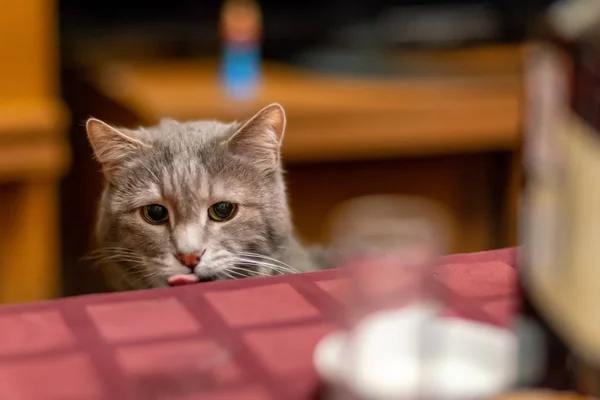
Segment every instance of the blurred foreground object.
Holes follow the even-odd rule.
[[[522,238],[525,245],[520,267],[523,302],[523,315],[536,321],[545,330],[547,351],[545,374],[538,386],[556,389],[576,389],[586,395],[600,396],[600,188],[600,101],[598,94],[600,82],[600,3],[596,0],[562,0],[551,7],[543,24],[540,39],[531,49],[526,78],[527,110],[527,132],[524,143],[524,164],[527,178],[522,207]]]
[[[60,100],[58,82],[57,3],[53,1],[37,0],[24,0],[16,2],[4,2],[0,16],[0,50],[3,56],[3,61],[0,66],[0,206],[4,210],[0,238],[0,302],[17,302],[48,299],[59,294],[58,282],[60,278],[59,241],[59,185],[62,175],[69,165],[70,156],[65,133],[67,126],[67,113]]]
[[[245,100],[253,98],[256,94],[260,77],[260,41],[262,26],[261,14],[258,3],[253,0],[226,0],[222,8],[221,19],[222,55],[221,66],[221,79],[227,95],[234,100]]]
[[[429,285],[429,277],[431,269],[440,255],[446,253],[452,240],[451,230],[453,226],[448,212],[440,205],[428,199],[409,196],[393,195],[371,195],[350,200],[341,204],[333,213],[331,228],[332,236],[331,251],[334,265],[344,268],[349,277],[351,292],[349,296],[350,306],[349,322],[351,325],[370,314],[388,309],[395,310],[414,303],[434,304],[439,300]]]
[[[421,398],[450,399],[481,399],[501,392],[513,384],[516,342],[511,332],[485,324],[448,317],[441,311],[446,309],[443,292],[435,277],[434,266],[438,261],[438,255],[444,252],[451,238],[449,218],[446,212],[435,203],[424,199],[400,196],[368,196],[349,201],[342,206],[335,215],[333,226],[333,247],[337,265],[343,267],[349,281],[347,331],[329,336],[319,346],[315,354],[317,365],[334,348],[338,347],[332,365],[338,364],[337,374],[328,375],[333,387],[330,391],[333,399],[391,400]]]
[[[592,398],[586,396],[582,396],[575,393],[545,390],[523,390],[504,394],[493,398],[493,400],[591,400]]]

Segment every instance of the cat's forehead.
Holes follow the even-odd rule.
[[[166,120],[149,131],[148,135],[153,147],[147,154],[180,169],[184,172],[200,164],[205,166],[210,170],[214,169],[212,164],[220,164],[228,159],[223,143],[234,134],[238,127],[236,123],[227,124],[215,121],[202,121],[181,123],[176,121]]]
[[[160,187],[160,191],[167,196],[191,201],[201,193],[211,193],[225,191],[224,187],[234,192],[242,192],[243,182],[254,182],[253,170],[228,154],[223,142],[236,131],[238,123],[226,124],[214,121],[204,121],[183,123],[167,120],[154,127],[141,129],[137,132],[140,138],[151,142],[152,146],[139,156],[130,170],[130,176],[136,176],[142,180]],[[136,186],[145,184],[137,182]]]
[[[226,153],[224,143],[237,130],[238,124],[234,123],[227,124],[216,121],[200,121],[183,123],[171,120],[163,120],[159,125],[149,128],[144,128],[139,131],[140,137],[153,145],[140,156],[140,161],[149,163],[153,170],[157,170],[164,178],[169,178],[182,182],[189,180],[196,182],[208,173],[213,175],[219,172],[225,172],[227,166],[235,161]]]
[[[229,123],[225,123],[217,121],[202,121],[180,122],[173,120],[165,119],[155,126],[141,129],[141,135],[152,142],[166,146],[171,146],[178,147],[183,144],[188,145],[200,146],[209,144],[213,142],[222,141],[229,137],[236,131],[239,126],[237,122]]]

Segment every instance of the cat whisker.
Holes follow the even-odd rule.
[[[81,257],[84,259],[92,258],[104,255],[105,254],[135,254],[133,253],[135,252],[130,249],[125,248],[121,247],[102,247],[91,252],[85,256]]]
[[[297,272],[297,271],[284,268],[281,266],[272,264],[261,260],[257,260],[242,258],[236,258],[236,262],[248,264],[254,266],[265,268],[269,271],[273,271],[279,274],[288,274]],[[273,275],[272,273],[268,276]]]
[[[290,265],[284,262],[271,257],[256,253],[246,252],[241,252],[240,254],[241,256],[258,258],[260,259],[267,260],[280,265],[290,270],[291,271],[298,272],[300,272]]]
[[[144,258],[137,254],[133,251],[128,249],[115,247],[110,247],[106,248],[102,248],[92,252],[83,258],[91,261],[96,260],[103,260],[121,257],[125,259],[132,259],[142,261]]]
[[[241,276],[243,277],[247,277],[260,276],[269,277],[274,275],[261,271],[252,271],[238,267],[234,267],[236,266],[228,268],[228,271],[235,272],[241,275],[242,273],[246,274]]]
[[[240,252],[239,254],[241,255],[248,256],[265,259],[281,264],[288,266],[290,265],[288,264],[287,264],[282,261],[272,257],[267,256],[263,254],[250,252]]]
[[[240,278],[249,278],[253,276],[253,275],[250,274],[250,271],[244,270],[240,268],[234,268],[236,267],[228,269],[228,270],[231,274],[235,274],[235,278],[234,276],[233,279]]]
[[[99,256],[95,258],[90,260],[93,266],[98,266],[110,263],[121,263],[139,265],[144,265],[144,260],[140,257],[129,255],[113,254],[115,255],[107,255]]]
[[[108,264],[118,264],[120,269],[127,271],[132,271],[141,270],[145,269],[145,263],[137,260],[121,259],[104,259],[96,261],[93,265],[95,267],[100,267],[104,266]]]
[[[126,247],[118,246],[103,246],[91,252],[105,251],[109,250],[115,250],[134,251],[131,249]]]
[[[258,255],[252,254],[246,255],[242,253],[242,254],[238,256],[240,258],[251,259],[255,261],[264,262],[266,262],[272,265],[288,269],[293,269],[293,267],[289,266],[289,265],[274,259],[269,258]]]
[[[240,261],[248,263],[252,263],[256,265],[264,266],[265,268],[285,274],[293,273],[297,273],[298,271],[290,267],[286,267],[281,265],[274,264],[270,262],[263,260],[252,259],[244,258],[239,258],[239,262]]]
[[[105,255],[101,257],[98,257],[97,260],[102,260],[107,261],[114,260],[129,261],[133,261],[144,262],[143,258],[138,256],[128,255],[115,254],[113,255]]]
[[[220,271],[218,275],[217,273],[217,276],[221,275],[228,279],[232,279],[233,280],[237,278],[231,274],[235,272],[236,271],[227,271],[223,270],[225,271]]]
[[[258,267],[258,269],[263,271],[262,272],[267,276],[281,275],[285,275],[290,274],[290,272],[281,270],[275,269],[270,266],[260,263],[246,263],[247,265],[252,266]]]

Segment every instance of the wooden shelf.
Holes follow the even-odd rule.
[[[163,117],[185,120],[209,118],[227,120],[246,118],[269,102],[280,102],[288,112],[288,127],[284,144],[284,159],[288,162],[313,161],[385,157],[394,155],[469,152],[513,148],[519,139],[521,78],[518,62],[522,48],[517,46],[479,52],[479,57],[454,56],[446,54],[421,54],[405,58],[413,63],[438,63],[444,72],[437,75],[412,77],[408,76],[392,80],[365,80],[318,75],[277,64],[264,65],[264,77],[258,97],[250,102],[238,103],[225,98],[218,80],[218,70],[215,62],[201,60],[180,62],[172,61],[109,63],[94,71],[93,78],[103,93],[132,111],[145,123],[154,123]],[[479,59],[482,67],[476,66]]]

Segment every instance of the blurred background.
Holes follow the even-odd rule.
[[[142,1],[112,0],[4,0],[0,21],[0,39],[3,61],[0,65],[0,206],[5,210],[0,237],[0,302],[28,301],[104,290],[101,278],[82,258],[90,249],[93,221],[102,181],[82,125],[87,117],[93,116],[124,127],[152,124],[165,117],[180,119],[244,119],[272,101],[281,102],[289,115],[283,152],[295,225],[305,242],[328,242],[324,224],[332,208],[349,198],[378,192],[423,195],[444,204],[453,216],[456,239],[452,252],[467,252],[514,245],[517,194],[519,185],[519,139],[521,128],[521,72],[523,55],[532,24],[551,0],[351,0],[259,0],[260,13],[224,23],[223,2],[203,0]],[[229,89],[244,81],[249,88],[240,100]],[[235,46],[247,28],[243,47]]]

